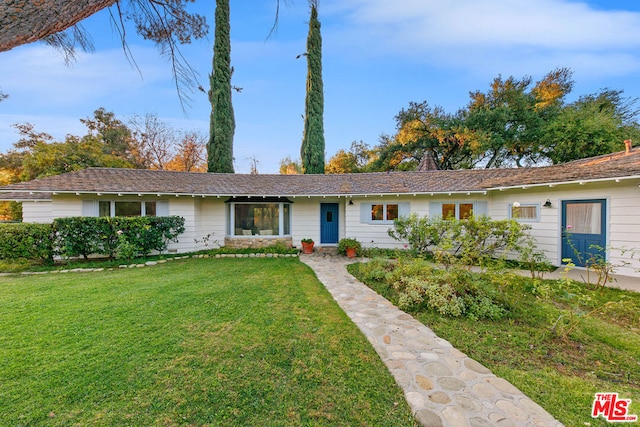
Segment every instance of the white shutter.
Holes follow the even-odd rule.
[[[486,216],[488,215],[488,203],[485,201],[474,202],[473,213],[473,215],[477,217]]]
[[[83,200],[82,203],[82,216],[89,217],[98,217],[99,215],[99,204],[97,200]]]
[[[169,202],[165,200],[161,200],[156,202],[156,216],[163,217],[169,216]]]
[[[363,223],[370,223],[371,221],[371,203],[361,203],[360,206],[360,222]]]
[[[408,202],[404,202],[402,203],[398,203],[398,216],[401,217],[406,217],[410,216],[411,211],[410,210],[410,203]]]
[[[429,205],[429,216],[430,218],[434,218],[440,216],[442,216],[442,203],[440,202],[430,202]]]

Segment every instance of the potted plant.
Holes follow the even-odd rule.
[[[352,238],[341,238],[338,244],[338,253],[345,255],[350,258],[354,258],[361,250],[361,244],[356,239]]]
[[[313,253],[314,244],[313,240],[309,238],[306,238],[301,240],[302,246],[302,253],[305,254],[309,254]]]

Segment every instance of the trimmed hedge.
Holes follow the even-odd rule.
[[[25,258],[52,261],[55,254],[68,258],[83,256],[85,260],[90,255],[103,255],[112,258],[132,258],[138,255],[147,255],[154,251],[162,252],[166,249],[169,242],[177,242],[178,236],[184,232],[184,218],[176,216],[163,217],[72,217],[55,219],[52,224],[38,224],[24,223],[0,225],[0,258],[11,259]]]
[[[177,237],[184,232],[184,218],[177,216],[167,217],[81,217],[59,218],[54,221],[53,225],[56,241],[55,245],[59,250],[59,254],[65,257],[87,256],[93,254],[104,255],[113,258],[119,257],[126,258],[131,258],[136,255],[147,255],[154,251],[162,252],[166,249],[169,242],[177,242]]]
[[[51,224],[17,223],[0,224],[0,258],[5,259],[27,259],[43,261],[49,263],[53,262],[54,253],[52,228]]]

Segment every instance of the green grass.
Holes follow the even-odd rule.
[[[498,293],[507,310],[506,317],[496,321],[446,317],[422,308],[416,308],[412,313],[416,318],[454,346],[512,383],[567,426],[600,426],[609,425],[601,418],[591,419],[591,406],[596,392],[618,392],[621,398],[632,399],[630,414],[640,415],[640,294],[616,289],[594,289],[583,284],[552,281],[533,283],[530,279],[503,274],[498,276],[493,292]],[[393,288],[381,281],[370,280],[368,285],[393,302],[397,301],[398,295]],[[357,277],[364,278],[366,266],[354,264],[348,268]]]
[[[404,396],[372,348],[307,267],[294,258],[182,260],[142,269],[0,278],[0,425],[23,426],[95,425],[100,426],[250,426],[342,425],[347,426],[415,426]]]

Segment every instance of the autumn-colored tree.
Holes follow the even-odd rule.
[[[464,114],[465,124],[468,128],[484,134],[482,150],[484,154],[482,164],[486,167],[523,166],[537,164],[544,160],[544,142],[542,138],[545,125],[556,119],[562,107],[564,98],[573,88],[572,73],[569,69],[561,68],[549,73],[531,88],[532,77],[517,79],[512,76],[506,79],[499,76],[495,78],[490,86],[490,90],[484,93],[479,91],[470,93],[470,102]]]
[[[206,137],[199,132],[191,131],[183,133],[175,148],[175,155],[166,165],[166,170],[192,172],[207,172],[206,153]]]
[[[280,161],[279,173],[288,175],[291,174],[302,174],[302,166],[300,160],[294,160],[289,156],[288,156]]]
[[[367,171],[369,166],[376,156],[375,151],[370,148],[367,144],[362,141],[353,141],[349,150],[340,149],[336,154],[329,159],[329,161],[325,167],[325,173],[331,174],[348,173],[357,173]]]
[[[381,137],[380,143],[377,147],[378,157],[373,164],[374,170],[414,170],[426,153],[430,153],[439,169],[453,169],[474,167],[478,160],[478,148],[482,135],[467,128],[464,124],[462,113],[458,113],[454,115],[446,113],[441,107],[430,107],[426,101],[421,103],[410,103],[409,108],[401,110],[395,118],[397,123],[397,132],[393,137],[385,136]]]

